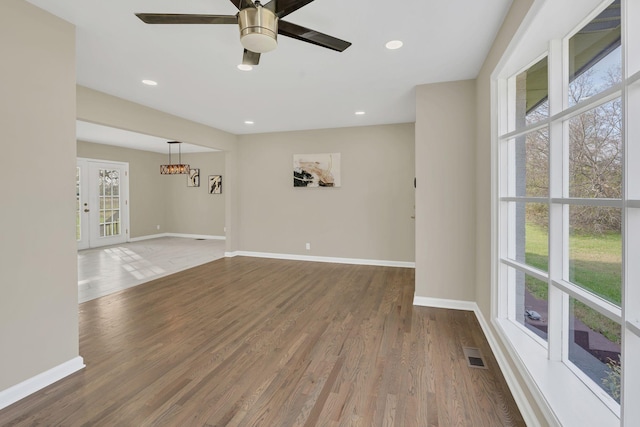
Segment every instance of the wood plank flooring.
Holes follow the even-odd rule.
[[[0,425],[7,426],[490,426],[525,426],[473,313],[413,306],[414,271],[410,269],[235,257],[222,259],[119,292],[80,304],[80,350],[87,368],[1,411]],[[480,347],[489,369],[468,368],[461,346]]]

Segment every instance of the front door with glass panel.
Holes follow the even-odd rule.
[[[128,240],[128,163],[96,161],[85,159],[77,159],[77,173],[76,236],[78,244],[78,249],[82,249],[123,243]]]

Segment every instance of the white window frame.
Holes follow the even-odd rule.
[[[523,49],[510,49],[505,56],[520,57],[512,62],[503,58],[492,82],[495,109],[493,119],[494,139],[493,162],[493,277],[492,320],[505,346],[515,355],[515,362],[549,422],[561,425],[640,425],[640,344],[640,261],[640,198],[640,120],[626,120],[640,115],[640,1],[622,0],[622,83],[568,109],[568,66],[567,55],[568,39],[612,2],[605,1],[585,12],[585,1],[571,0],[562,5],[553,6],[553,2],[535,1],[531,9],[534,14],[544,15],[552,7],[564,8],[581,20],[561,30],[549,30],[556,36],[547,38],[546,53],[529,49],[528,62],[518,67],[513,64],[522,61]],[[509,202],[539,202],[540,198],[509,197],[509,182],[499,171],[508,170],[508,140],[546,126],[550,129],[550,185],[548,202],[551,228],[549,232],[549,270],[543,272],[506,257],[511,238],[508,227]],[[618,97],[622,99],[624,180],[621,200],[601,200],[568,198],[568,188],[558,188],[558,182],[567,187],[568,166],[562,152],[568,145],[561,142],[568,139],[568,119]],[[568,235],[568,207],[572,205],[611,206],[621,208],[623,244],[622,301],[621,307],[611,304],[568,281],[568,243],[564,237]],[[562,337],[568,329],[569,296],[575,298],[621,325],[623,370],[621,404],[619,405],[602,390],[584,387],[592,382],[568,360],[568,339]],[[509,78],[530,67],[547,54],[549,70],[550,118],[516,130],[509,121]],[[549,283],[549,324],[548,341],[544,341],[513,320],[514,310],[509,301],[509,293],[503,284],[507,281],[509,270],[514,268]],[[528,29],[520,32],[513,45],[536,46],[527,40],[530,35]],[[527,23],[530,29],[536,28],[535,17]],[[538,23],[538,36],[543,25]]]

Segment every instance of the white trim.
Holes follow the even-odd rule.
[[[541,426],[535,412],[509,364],[508,360],[494,336],[492,331],[481,312],[476,302],[470,301],[452,300],[426,297],[414,296],[414,305],[458,310],[473,311],[487,340],[516,403],[528,427],[529,426]],[[550,411],[544,415],[554,415]],[[560,425],[557,421],[555,425]]]
[[[329,257],[319,256],[311,256],[291,254],[285,254],[245,251],[237,251],[233,252],[226,252],[225,256],[229,257],[240,256],[289,260],[334,263],[360,265],[384,266],[391,267],[415,268],[415,262],[393,261],[350,258]]]
[[[604,207],[623,208],[623,200],[621,199],[589,198],[551,198],[551,204],[564,204],[572,206],[587,206]]]
[[[622,323],[622,309],[614,304],[576,284],[571,283],[571,282],[552,280],[553,287],[554,286],[575,299],[585,304],[602,315],[618,323]]]
[[[440,308],[459,310],[470,311],[474,311],[477,309],[477,305],[475,302],[471,301],[453,300],[427,297],[422,297],[414,295],[413,305]]]
[[[517,270],[525,273],[541,281],[546,282],[549,280],[548,273],[544,271],[520,262],[509,259],[500,258],[500,263],[508,266]]]
[[[132,238],[129,239],[129,242],[136,242],[141,241],[154,239],[164,237],[166,237],[165,233],[158,233],[160,234],[149,235]]]
[[[500,202],[510,202],[531,203],[535,203],[548,204],[549,197],[529,197],[509,196],[500,197]]]
[[[39,374],[22,382],[0,392],[0,410],[38,391],[76,372],[84,368],[85,365],[82,357],[78,356],[53,368]]]
[[[629,321],[625,322],[627,329],[632,332],[637,336],[640,337],[640,322],[638,321]]]
[[[485,318],[476,303],[474,312],[478,320],[503,375],[521,413],[527,426],[537,426],[541,425],[529,400],[519,382],[509,362]],[[544,400],[541,395],[531,392],[535,397],[539,407],[541,407],[544,414],[548,420],[551,419],[560,425],[552,411],[548,408],[546,404],[540,405],[539,403]]]
[[[216,240],[226,240],[226,236],[203,235],[195,234],[172,233],[165,233],[166,238],[167,237],[177,237],[195,239]]]
[[[589,98],[550,117],[541,120],[535,123],[527,125],[526,127],[509,132],[499,136],[503,140],[513,139],[543,128],[555,121],[566,120],[570,119],[598,106],[606,103],[621,96],[623,84],[619,83],[598,94],[594,95]]]
[[[500,340],[507,348],[507,352],[513,355],[511,359],[526,385],[545,417],[548,424],[558,426],[620,426],[620,418],[612,409],[605,404],[591,388],[585,386],[584,382],[563,362],[549,359],[545,348],[521,333],[516,325],[509,320],[493,319],[492,323]]]
[[[171,233],[160,233],[157,234],[142,236],[129,239],[129,242],[135,242],[147,240],[164,237],[177,237],[195,239],[218,240],[226,240],[226,236],[204,235],[191,234]]]

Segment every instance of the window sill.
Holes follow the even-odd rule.
[[[533,385],[531,392],[541,398],[549,409],[555,419],[555,423],[564,427],[593,425],[602,426],[620,426],[620,418],[603,402],[562,362],[547,360],[547,349],[535,342],[529,337],[522,333],[517,326],[507,320],[495,318],[494,323],[502,341],[515,357],[513,358],[521,373],[529,385]]]

